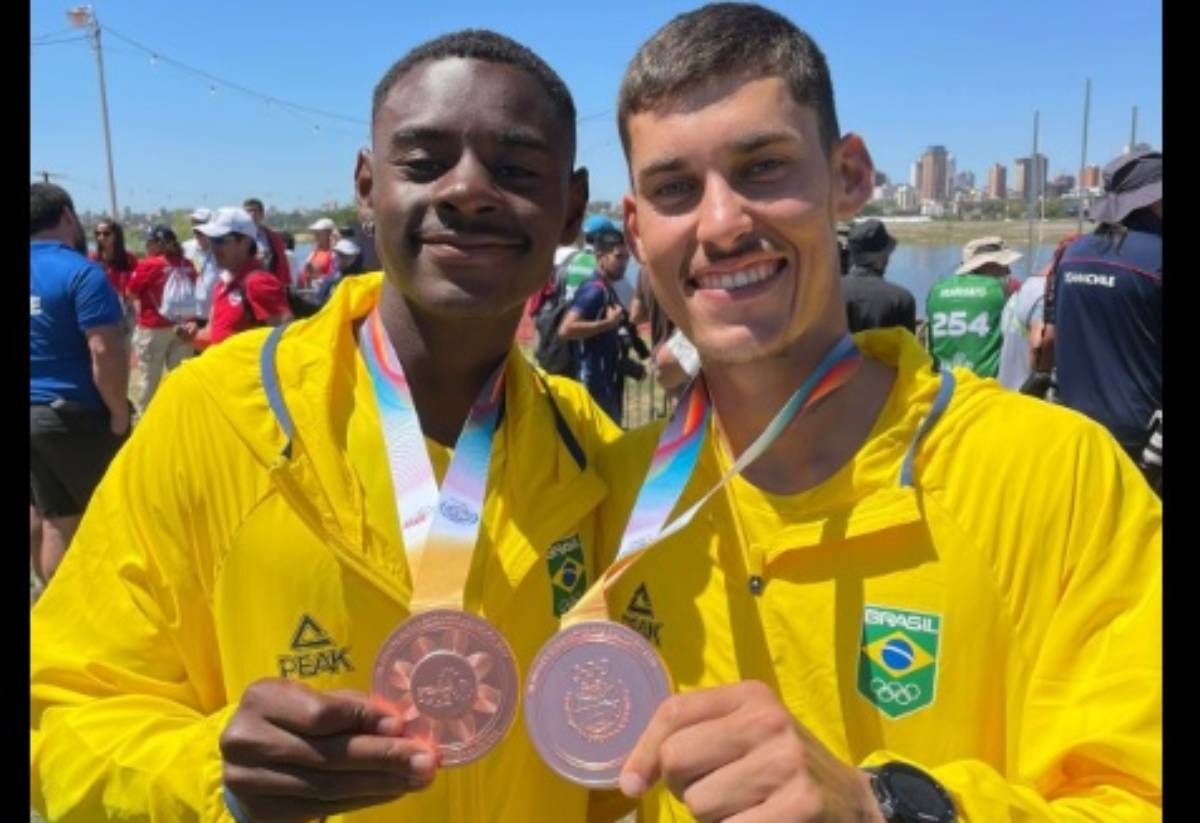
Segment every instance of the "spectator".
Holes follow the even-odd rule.
[[[279,233],[283,240],[292,281],[289,288],[297,286],[296,281],[302,269],[296,257],[295,250],[295,237],[291,232],[283,231]]]
[[[1007,388],[1020,391],[1033,372],[1033,351],[1040,344],[1043,328],[1044,296],[1047,276],[1051,268],[1049,264],[1031,276],[1027,278],[1018,290],[1007,299],[1003,310],[1000,323],[1003,338],[997,380]]]
[[[927,300],[927,314],[930,325],[930,350],[936,369],[942,365],[967,368],[980,377],[996,377],[999,370],[1002,337],[1000,320],[1012,281],[1010,266],[1023,256],[1008,248],[1001,237],[990,236],[970,240],[964,247],[963,262],[954,276],[940,280],[931,287]]]
[[[1096,230],[1069,245],[1053,274],[1052,322],[1055,326],[1055,361],[1060,402],[1083,413],[1105,426],[1139,465],[1150,435],[1151,422],[1162,409],[1162,284],[1163,280],[1162,153],[1140,150],[1115,159],[1104,168],[1105,197],[1092,208],[1090,216],[1099,222]]]
[[[41,522],[41,541],[32,547],[34,572],[45,582],[53,576],[66,551],[93,492],[127,434],[131,419],[127,396],[128,352],[122,327],[122,305],[103,268],[86,258],[85,233],[67,192],[54,184],[36,183],[31,186],[30,302],[30,459],[31,521]]]
[[[88,257],[102,264],[107,277],[124,306],[127,302],[127,285],[139,259],[127,250],[123,227],[115,220],[104,218],[96,226],[94,232],[97,247],[96,252]],[[129,327],[133,326],[133,307],[129,303],[126,318],[129,322]]]
[[[192,236],[182,241],[181,246],[184,256],[195,263],[195,259],[201,249],[200,239],[196,236],[196,228],[210,220],[212,215],[211,209],[200,207],[190,212],[189,219],[192,232]],[[199,273],[200,268],[197,264],[196,268]]]
[[[336,226],[330,218],[320,218],[308,227],[314,234],[314,247],[303,264],[300,276],[300,287],[305,288],[319,288],[325,280],[333,277],[336,273],[336,260],[332,249],[333,241],[332,236]]]
[[[133,341],[138,370],[138,384],[135,389],[135,406],[139,417],[144,413],[158,386],[164,372],[173,370],[187,357],[195,353],[193,347],[176,333],[176,325],[198,321],[199,315],[194,296],[198,275],[192,263],[183,256],[181,247],[172,229],[163,224],[152,228],[147,240],[148,255],[140,261],[128,285],[129,296],[137,303],[137,318]],[[182,279],[179,284],[187,293],[187,305],[172,304],[169,308],[164,302],[164,293],[170,281],[176,277]]]
[[[285,288],[270,272],[265,271],[256,255],[257,245],[255,239],[257,228],[246,211],[235,207],[217,209],[212,220],[198,229],[211,239],[219,266],[223,269],[221,280],[214,293],[209,321],[203,329],[185,326],[185,339],[194,340],[197,348],[202,349],[221,342],[233,334],[256,327],[277,325],[290,317]]]
[[[197,218],[204,217],[204,223],[211,219],[212,213],[209,209],[198,209],[191,214],[193,238],[184,244],[185,254],[191,262],[197,273],[195,293],[198,321],[201,326],[206,323],[211,311],[212,297],[219,280],[221,270],[211,243],[208,237],[198,230],[203,223],[196,223]],[[188,242],[193,252],[187,254]]]
[[[601,230],[594,238],[593,245],[596,257],[596,267],[590,280],[579,286],[559,328],[559,337],[566,341],[575,341],[578,367],[577,379],[587,387],[593,398],[619,426],[622,419],[624,376],[619,367],[623,355],[619,331],[625,312],[611,285],[623,277],[628,263],[629,253],[622,234],[614,228]]]
[[[890,256],[896,245],[895,239],[889,235],[883,222],[872,218],[855,223],[849,230],[846,241],[849,269],[841,281],[842,296],[846,304],[849,330],[853,333],[869,329],[900,326],[915,334],[916,326],[915,299],[908,289],[885,280],[884,275]]]
[[[250,215],[256,227],[255,241],[261,263],[261,268],[274,274],[284,288],[292,284],[293,273],[288,264],[288,259],[282,237],[265,224],[265,207],[261,200],[254,198],[247,198],[243,204],[244,210]]]

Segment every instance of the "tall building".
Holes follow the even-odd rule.
[[[1084,167],[1081,182],[1082,188],[1097,188],[1102,186],[1102,178],[1101,167],[1097,165],[1089,165]]]
[[[910,165],[909,185],[914,189],[918,189],[920,186],[921,162],[919,159]]]
[[[975,176],[973,172],[969,171],[965,171],[956,174],[954,177],[954,189],[957,191],[972,191],[975,187]]]
[[[954,155],[950,154],[947,159],[946,180],[944,197],[948,200],[952,198],[955,190],[956,174],[956,159]]]
[[[948,154],[946,148],[940,145],[934,145],[927,148],[920,160],[920,176],[919,193],[922,200],[937,201],[947,199],[948,191]]]
[[[1033,160],[1029,157],[1015,158],[1014,163],[1015,179],[1014,183],[1018,198],[1022,200],[1039,197],[1044,193],[1047,176],[1048,158],[1039,152],[1036,156],[1036,168]]]
[[[989,168],[987,195],[992,198],[1003,199],[1007,197],[1007,169],[1003,164],[997,163]]]
[[[897,208],[903,211],[912,211],[916,210],[919,204],[917,191],[914,187],[907,185],[901,185],[896,187],[895,194],[895,201]]]

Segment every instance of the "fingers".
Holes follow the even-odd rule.
[[[274,679],[258,681],[250,686],[243,695],[239,714],[244,711],[288,731],[310,737],[359,733],[371,734],[377,732],[380,725],[389,715],[369,703],[366,694],[344,691],[336,694],[320,692],[290,681]]]
[[[239,804],[249,817],[257,823],[298,823],[315,820],[393,801],[398,795],[368,797],[341,801],[303,798],[284,796],[258,796],[246,799],[235,792]]]
[[[283,796],[338,801],[393,797],[429,786],[428,777],[418,777],[409,772],[347,771],[331,772],[295,767],[256,767],[226,764],[223,773],[224,784],[239,797]]]
[[[368,771],[397,774],[411,773],[419,778],[432,777],[437,755],[422,741],[406,738],[366,735],[337,735],[321,737],[302,737],[265,722],[231,723],[222,736],[220,745],[225,762],[246,766],[290,766],[328,771]]]
[[[759,806],[794,782],[805,784],[810,782],[803,772],[803,756],[799,746],[783,738],[775,738],[765,745],[754,748],[691,782],[672,787],[672,792],[683,801],[694,816],[701,821],[719,821]],[[785,819],[807,819],[802,816],[789,815]]]
[[[636,797],[660,778],[661,772],[661,747],[666,740],[681,729],[733,713],[748,698],[755,698],[763,689],[774,700],[772,695],[763,684],[752,681],[672,696],[661,704],[625,763],[620,778],[620,788],[627,796]]]

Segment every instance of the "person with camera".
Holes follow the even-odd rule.
[[[642,343],[636,333],[622,328],[629,325],[627,312],[613,288],[613,284],[624,277],[629,258],[629,251],[622,233],[614,228],[598,232],[593,243],[597,264],[594,276],[578,288],[558,330],[560,339],[575,342],[577,369],[575,377],[587,387],[593,398],[616,423],[621,424],[624,382],[627,376],[640,380],[645,374],[644,368],[627,354],[628,349]]]

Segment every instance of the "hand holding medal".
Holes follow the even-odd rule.
[[[616,788],[622,768],[660,705],[672,693],[668,675],[654,648],[634,630],[607,620],[604,593],[633,561],[657,542],[684,528],[709,498],[771,446],[790,422],[850,379],[863,359],[848,335],[831,350],[760,435],[717,482],[689,508],[664,527],[695,467],[712,409],[701,377],[689,387],[662,433],[613,564],[562,621],[563,629],[540,650],[525,680],[526,724],[535,746],[546,764],[568,780],[594,788]]]

